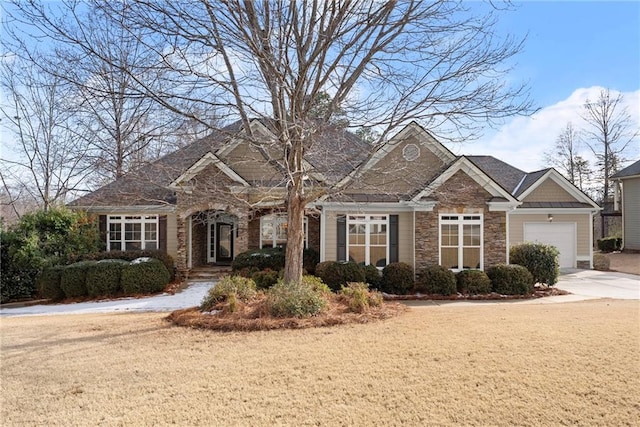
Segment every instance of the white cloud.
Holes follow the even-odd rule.
[[[544,161],[544,153],[552,149],[558,136],[565,127],[568,122],[572,122],[575,128],[579,129],[584,126],[584,121],[580,116],[586,99],[595,100],[603,88],[596,86],[576,89],[568,98],[550,106],[545,107],[530,117],[518,117],[506,124],[495,133],[475,142],[452,149],[457,154],[468,154],[491,155],[525,171],[533,171],[549,167]],[[640,128],[640,89],[638,91],[622,93],[624,102],[636,128]],[[629,147],[628,156],[635,159],[640,156],[640,145],[636,140],[633,147]],[[587,147],[583,145],[582,150],[584,156],[588,158],[592,157]],[[611,94],[618,94],[613,89]]]

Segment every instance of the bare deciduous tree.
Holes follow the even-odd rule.
[[[466,139],[476,136],[482,127],[513,115],[531,112],[524,86],[509,87],[503,77],[508,70],[506,63],[521,49],[521,41],[499,35],[495,29],[497,11],[489,3],[484,11],[475,3],[472,8],[463,2],[410,0],[385,2],[373,1],[313,1],[267,0],[255,2],[234,0],[220,1],[202,0],[187,2],[133,0],[125,3],[95,2],[116,23],[137,37],[155,57],[147,71],[161,70],[164,74],[161,93],[139,73],[129,71],[129,75],[146,94],[168,109],[203,122],[195,111],[219,111],[239,120],[248,139],[282,168],[282,180],[277,184],[283,191],[288,217],[285,281],[298,281],[302,273],[303,219],[305,205],[319,193],[310,189],[308,164],[304,161],[306,152],[318,149],[323,135],[333,129],[332,120],[339,111],[354,129],[365,125],[375,128],[381,140],[410,121],[417,120],[433,132],[449,139]],[[85,46],[87,52],[108,63],[111,59],[86,39],[56,28],[50,34]],[[26,21],[51,24],[51,18],[41,8],[26,8]],[[250,123],[257,116],[276,138],[272,142],[254,133]],[[319,118],[316,101],[329,93]]]
[[[635,140],[639,132],[635,127],[627,110],[623,103],[623,96],[619,92],[616,96],[608,88],[600,91],[598,98],[594,101],[587,100],[584,105],[582,117],[586,126],[584,132],[587,145],[596,158],[596,165],[598,177],[602,183],[599,198],[603,204],[612,197],[612,190],[610,186],[610,177],[619,170],[625,160],[624,155],[631,142]]]
[[[2,158],[2,178],[5,190],[17,189],[12,195],[16,198],[16,191],[25,193],[45,210],[56,203],[64,203],[67,193],[76,189],[88,172],[87,167],[83,166],[86,150],[79,135],[72,126],[72,116],[67,102],[71,95],[59,79],[41,73],[30,64],[24,64],[17,58],[5,58],[0,64],[0,85],[7,98],[4,105],[0,105],[1,122],[4,129],[13,136],[12,143],[8,140]]]
[[[544,155],[546,163],[556,168],[574,185],[582,191],[589,191],[587,185],[591,174],[588,161],[580,154],[581,148],[579,132],[570,121],[557,137],[554,148]]]

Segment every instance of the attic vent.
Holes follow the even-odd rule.
[[[419,147],[415,144],[407,144],[403,149],[403,158],[408,161],[413,161],[419,158],[420,156],[420,151]]]

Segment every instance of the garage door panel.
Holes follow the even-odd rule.
[[[524,241],[541,243],[555,246],[560,251],[559,260],[560,268],[575,268],[576,264],[576,223],[524,223]]]

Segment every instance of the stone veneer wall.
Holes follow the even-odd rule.
[[[494,264],[506,262],[506,212],[490,212],[486,203],[491,200],[493,196],[485,190],[464,172],[458,171],[431,196],[438,202],[432,212],[416,212],[416,239],[415,246],[416,270],[429,266],[439,264],[439,213],[454,213],[463,214],[482,213],[484,221],[483,229],[484,269]]]
[[[207,233],[208,229],[207,224],[203,223],[200,221],[194,221],[192,224],[192,266],[195,267],[202,266],[207,264]]]

